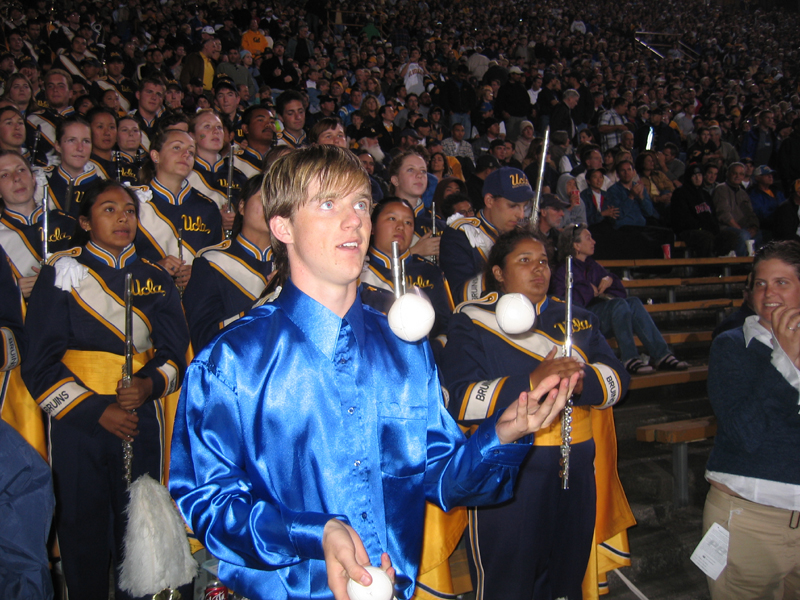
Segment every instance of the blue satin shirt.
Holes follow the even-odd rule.
[[[397,598],[411,598],[421,550],[425,499],[447,510],[457,505],[495,503],[511,497],[518,467],[530,448],[528,444],[500,445],[492,417],[467,441],[445,409],[428,342],[404,343],[391,332],[386,317],[357,299],[343,320],[288,282],[277,301],[255,309],[224,332],[199,354],[187,371],[176,416],[169,488],[187,522],[212,554],[220,559],[220,580],[249,599],[334,598],[328,586],[321,541],[324,524],[333,517],[349,523],[361,537],[373,565],[379,565],[381,553],[387,551],[397,572]]]

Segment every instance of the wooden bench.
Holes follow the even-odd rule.
[[[688,475],[688,443],[707,439],[716,435],[717,425],[715,417],[709,416],[699,418],[637,427],[637,441],[666,443],[672,445],[673,501],[677,507],[687,506],[689,502]]]
[[[676,302],[676,290],[682,287],[709,285],[724,285],[727,295],[730,285],[743,283],[747,280],[745,275],[737,276],[698,277],[686,278],[657,278],[649,279],[645,278],[635,279],[628,279],[622,280],[623,286],[627,289],[667,288],[667,302]]]
[[[632,269],[646,267],[664,267],[668,268],[700,266],[722,266],[724,276],[731,276],[731,268],[735,265],[744,265],[752,263],[754,257],[717,257],[715,258],[688,258],[657,259],[599,260],[598,263],[607,268],[619,268],[623,270],[624,277],[630,279]]]
[[[707,379],[708,370],[706,365],[692,367],[683,371],[659,371],[649,374],[632,376],[630,381],[629,390],[646,389],[656,387],[703,381]]]
[[[712,341],[712,331],[708,330],[703,331],[683,332],[662,333],[662,336],[668,344],[699,343]],[[615,338],[611,338],[606,340],[611,348],[619,348]],[[634,336],[634,340],[637,346],[643,345],[638,336]]]
[[[644,307],[648,313],[656,313],[676,311],[714,309],[721,309],[735,307],[740,307],[743,301],[742,299],[731,299],[724,298],[720,299],[712,299],[695,301],[675,302],[645,304]]]

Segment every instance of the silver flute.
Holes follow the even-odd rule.
[[[399,243],[393,240],[392,245],[391,270],[393,287],[395,298],[398,299],[406,292],[404,263],[401,260],[399,254]]]
[[[431,237],[438,237],[439,233],[437,225],[436,208],[436,203],[432,201],[431,208],[432,223],[431,228]],[[433,263],[438,265],[438,255],[431,255],[427,257]]]
[[[534,197],[531,215],[531,229],[536,232],[539,228],[539,209],[542,192],[544,175],[545,171],[547,154],[549,145],[550,129],[548,125],[545,130],[543,150],[540,162],[536,192]]]
[[[43,187],[43,198],[42,207],[43,211],[42,218],[42,244],[41,265],[45,265],[49,257],[48,245],[50,232],[49,229],[48,193],[48,185],[46,182]]]
[[[41,130],[41,126],[37,126],[33,145],[31,151],[30,157],[30,161],[31,166],[35,166],[35,162],[36,156],[38,149],[39,143],[42,135]]]
[[[227,188],[227,206],[226,210],[229,214],[233,209],[233,186],[234,158],[234,142],[231,142],[229,146],[228,159]],[[232,231],[226,229],[225,234],[226,239],[230,238]]]
[[[183,232],[184,232],[183,228],[178,228],[178,258],[182,266],[178,268],[180,269],[183,265],[183,258],[184,254],[183,249]],[[178,286],[181,298],[183,294],[184,290],[183,286]]]
[[[124,321],[125,337],[124,363],[122,373],[122,387],[126,388],[131,387],[132,383],[133,369],[133,337],[132,298],[132,273],[127,273],[125,279],[124,301],[125,307]],[[124,479],[127,485],[130,486],[132,477],[132,470],[133,450],[131,441],[123,441],[123,467]]]
[[[561,445],[560,474],[562,481],[562,490],[569,490],[569,474],[570,462],[573,402],[570,395],[561,416],[561,429],[562,441]],[[572,257],[568,255],[566,264],[565,335],[563,350],[563,357],[572,357],[572,300],[573,282]]]
[[[653,146],[655,134],[654,128],[652,126],[649,128],[649,132],[647,137],[646,146],[646,151],[651,151],[653,148]]]
[[[116,178],[119,183],[122,183],[122,178],[121,155],[121,151],[115,151],[114,153],[116,169]]]

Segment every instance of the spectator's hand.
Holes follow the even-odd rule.
[[[665,171],[667,170],[665,157],[663,153],[659,151],[660,152],[656,152],[656,158],[659,165],[661,171]]]
[[[635,197],[640,199],[643,197],[644,187],[643,183],[640,181],[638,181],[633,184],[632,188],[632,192]]]
[[[781,348],[787,355],[795,366],[800,369],[800,308],[789,307],[784,305],[777,308],[773,311],[771,318],[772,328],[773,334],[777,340]]]
[[[36,274],[32,276],[25,277],[21,277],[18,281],[18,285],[24,298],[29,298],[38,276],[40,269],[37,267],[32,267],[32,269]]]
[[[583,364],[574,358],[560,357],[562,358],[554,358],[561,347],[553,347],[545,358],[530,374],[530,383],[531,389],[535,389],[541,382],[551,375],[556,375],[561,379],[566,379],[570,377],[575,373],[579,373],[583,378]]]
[[[440,237],[433,237],[430,231],[418,240],[416,244],[411,247],[412,253],[422,256],[439,256],[440,243],[441,239]]]
[[[174,277],[178,272],[183,264],[181,260],[174,256],[170,255],[156,262],[165,269],[168,273]]]
[[[619,208],[611,206],[600,212],[603,217],[607,217],[615,219],[619,216]]]
[[[108,431],[124,441],[132,441],[135,436],[139,434],[137,427],[139,418],[136,414],[125,410],[120,405],[115,403],[108,406],[104,411],[99,420],[100,425]]]
[[[600,294],[601,294],[606,290],[613,284],[613,280],[611,276],[604,276],[601,280],[597,289]]]
[[[138,409],[152,394],[152,380],[149,378],[132,377],[130,387],[123,387],[123,380],[119,380],[116,388],[117,396],[117,402],[124,410],[129,411]]]
[[[556,375],[550,375],[543,380],[530,392],[522,392],[517,400],[508,407],[499,418],[496,425],[496,430],[499,441],[503,444],[511,443],[529,434],[551,425],[558,416],[575,389],[579,376],[577,372],[568,379],[561,379]]]

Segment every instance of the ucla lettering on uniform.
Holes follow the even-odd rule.
[[[68,239],[71,239],[71,235],[64,231],[63,231],[58,227],[56,227],[52,234],[48,237],[48,242],[55,242]]]
[[[197,232],[209,234],[211,231],[202,220],[200,216],[193,218],[187,215],[181,215],[184,230],[187,231]]]
[[[434,288],[433,284],[429,280],[425,279],[420,275],[418,275],[415,280],[410,276],[407,277],[407,287],[411,287],[415,286],[419,288]]]
[[[592,329],[592,324],[588,319],[582,320],[574,318],[572,323],[572,327],[573,333],[585,330]],[[564,323],[558,322],[556,325],[562,333],[566,334],[566,329]]]
[[[132,287],[132,294],[135,296],[142,296],[154,294],[161,294],[162,296],[166,294],[161,285],[155,285],[152,279],[148,278],[144,286],[141,283],[138,279],[133,282]]]

